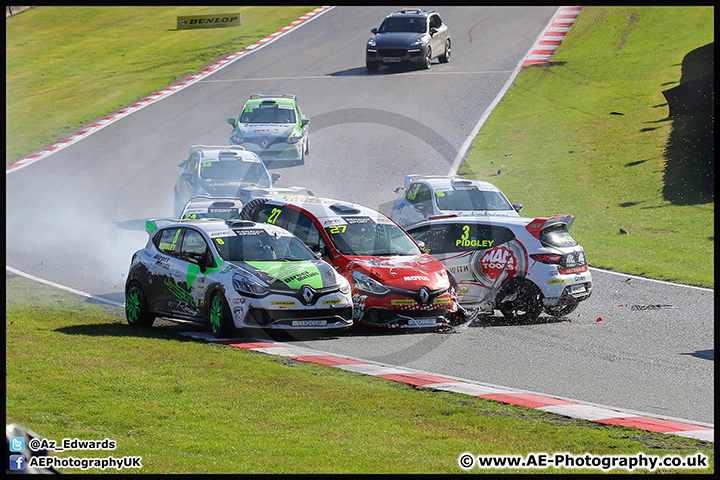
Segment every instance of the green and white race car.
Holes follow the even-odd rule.
[[[307,246],[288,231],[276,226],[241,220],[226,220],[210,218],[198,220],[147,220],[146,229],[150,235],[146,247],[133,254],[125,288],[127,322],[133,326],[151,326],[157,316],[209,323],[212,333],[219,338],[233,336],[236,328],[298,330],[316,329],[338,331],[352,327],[352,305],[350,283],[329,264],[317,258]]]
[[[291,94],[279,95],[263,95],[255,94],[245,103],[238,118],[228,118],[227,122],[234,128],[230,137],[231,144],[239,145],[256,154],[267,164],[274,162],[282,163],[289,162],[297,164],[304,164],[305,156],[309,153],[308,134],[308,126],[310,119],[304,116],[298,105],[296,96]]]

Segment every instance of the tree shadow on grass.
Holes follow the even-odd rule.
[[[666,166],[664,174],[663,197],[675,205],[688,205],[708,203],[714,201],[714,42],[687,53],[682,63],[682,74],[679,85],[663,92],[668,102],[669,114],[672,130],[665,150]]]

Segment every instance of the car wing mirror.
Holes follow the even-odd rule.
[[[271,177],[273,184],[282,177],[281,173],[275,172],[273,173],[272,173]]]
[[[234,118],[227,118],[227,122],[234,127],[236,127],[236,119]]]
[[[376,34],[378,33],[378,29],[376,28],[372,28],[371,31],[371,33]]]
[[[180,177],[186,180],[190,180],[191,178],[191,174],[188,172],[181,172],[180,175]]]
[[[515,211],[519,213],[522,210],[523,206],[522,204],[516,203],[512,205]]]
[[[434,27],[430,29],[430,35],[433,36],[437,34],[439,30],[436,28]]]
[[[207,258],[205,253],[188,253],[188,259],[190,262],[198,265],[202,273],[205,273],[207,266]]]
[[[309,124],[310,123],[310,119],[305,117],[304,116],[301,120],[301,124],[303,127]]]

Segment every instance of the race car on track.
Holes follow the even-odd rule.
[[[353,317],[354,323],[377,327],[411,329],[436,329],[451,324],[458,309],[447,272],[441,263],[421,250],[418,244],[401,228],[385,215],[370,208],[336,200],[317,197],[300,199],[294,196],[260,197],[246,204],[241,213],[243,219],[278,225],[290,231],[331,264],[351,282],[354,306]]]
[[[244,105],[238,118],[228,118],[227,121],[233,128],[230,138],[230,143],[244,146],[246,150],[255,152],[266,164],[290,162],[296,164],[303,164],[309,151],[308,125],[311,120],[303,115],[298,105],[296,96],[288,94],[282,95],[261,95],[257,94],[252,96]]]
[[[277,173],[270,174],[264,164],[254,153],[246,151],[240,146],[215,146],[195,145],[190,148],[189,157],[177,166],[181,167],[176,181],[174,211],[175,216],[179,217],[184,207],[192,196],[205,195],[212,197],[236,197],[239,188],[248,186],[271,187],[280,178],[281,174]]]
[[[145,247],[133,255],[125,286],[127,322],[134,326],[151,326],[157,316],[206,322],[216,337],[232,336],[236,328],[299,330],[316,329],[342,331],[352,326],[352,302],[349,282],[327,263],[317,258],[306,245],[287,231],[276,226],[239,220],[203,219],[199,220],[150,220],[145,223],[150,237]]]
[[[208,196],[202,195],[192,197],[188,202],[180,215],[180,219],[186,220],[208,218],[217,218],[229,220],[232,219],[238,219],[244,203],[239,198],[229,197],[214,198]]]
[[[510,321],[534,322],[543,311],[552,316],[564,316],[575,310],[580,302],[590,297],[592,290],[592,279],[583,249],[568,232],[576,217],[568,215],[535,218],[488,216],[461,217],[456,215],[448,215],[415,224],[407,229],[408,233],[424,246],[425,250],[443,263],[458,285],[460,304],[469,309],[476,308],[487,315],[498,309]]]
[[[448,28],[443,22],[437,12],[417,9],[406,9],[391,13],[384,19],[379,28],[372,28],[373,35],[368,41],[366,47],[366,67],[371,72],[377,71],[381,65],[396,65],[402,63],[416,64],[426,69],[430,68],[433,59],[438,58],[441,63],[446,63],[450,61],[451,53],[451,41]]]
[[[420,222],[437,215],[456,214],[460,216],[490,215],[511,216],[518,217],[522,204],[511,204],[505,195],[495,186],[488,182],[468,179],[460,175],[443,176],[435,175],[406,175],[404,179],[404,194],[393,203],[391,218],[399,224],[404,227]]]

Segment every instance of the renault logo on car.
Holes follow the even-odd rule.
[[[430,291],[424,286],[420,288],[419,293],[421,304],[427,304],[429,300],[430,296]]]
[[[302,296],[306,304],[310,303],[314,295],[314,290],[310,287],[305,285],[302,289]]]

